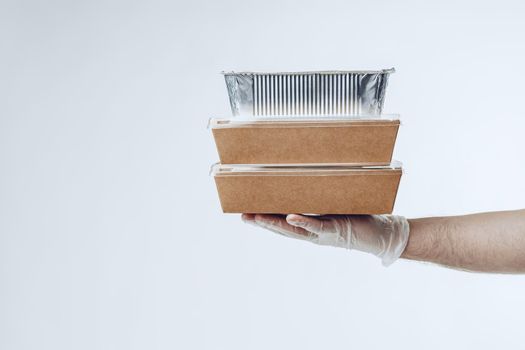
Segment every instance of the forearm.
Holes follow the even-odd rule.
[[[473,271],[507,273],[525,273],[525,210],[487,213],[459,216],[413,219],[409,220],[410,228],[410,234],[407,246],[401,257],[408,259],[431,262],[451,267]]]

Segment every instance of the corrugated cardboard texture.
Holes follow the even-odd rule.
[[[216,128],[212,130],[221,162],[223,164],[289,164],[312,163],[366,163],[381,164],[390,163],[399,126],[399,120],[385,121],[347,121],[326,123],[274,122],[257,123],[225,128]]]
[[[284,213],[337,214],[387,214],[392,212],[401,176],[401,170],[397,169],[393,170],[351,172],[344,174],[336,173],[321,175],[296,175],[292,172],[286,175],[280,174],[255,174],[216,175],[215,179],[223,211],[227,213]]]

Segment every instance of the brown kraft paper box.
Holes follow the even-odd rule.
[[[264,170],[257,168],[238,169],[218,164],[213,169],[216,184],[223,212],[228,213],[279,213],[283,214],[292,213],[317,214],[390,214],[393,209],[402,172],[400,167],[359,168],[329,167],[306,168],[298,167],[268,168]]]
[[[211,120],[211,127],[219,155],[222,164],[300,164],[305,163],[318,164],[322,163],[327,164],[343,163],[352,164],[388,164],[391,160],[400,122],[396,120],[330,120],[300,121],[302,120],[236,122],[232,120],[219,120]]]

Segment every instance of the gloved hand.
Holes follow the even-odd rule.
[[[399,258],[407,245],[409,234],[409,224],[406,218],[401,216],[385,215],[342,215],[308,216],[294,214],[284,215],[256,214],[242,214],[243,222],[251,223],[277,233],[290,237],[304,240],[318,244],[357,250],[373,254],[381,258],[384,266],[389,266]]]

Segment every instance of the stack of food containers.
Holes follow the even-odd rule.
[[[211,119],[210,123],[220,159],[212,168],[223,212],[232,213],[283,213],[336,214],[384,214],[392,212],[402,172],[400,163],[391,161],[400,121],[397,115],[382,115],[382,110],[388,79],[394,69],[378,71],[341,71],[286,73],[224,73],[233,114],[231,118]]]

